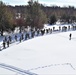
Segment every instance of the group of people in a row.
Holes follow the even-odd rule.
[[[5,36],[3,40],[3,49],[8,48],[6,47],[10,47],[8,46],[14,42],[14,41],[18,41],[21,42],[22,40],[26,40],[32,38],[36,37],[34,36],[44,35],[46,31],[46,33],[52,33],[52,30],[48,29],[44,30],[46,29],[39,30],[38,28],[37,30],[33,31],[35,30],[32,30],[28,32],[16,34],[14,36],[8,35],[10,36]]]
[[[51,34],[54,30],[55,32],[55,27],[52,28],[54,29],[47,28],[49,29],[37,29],[35,30],[31,29],[28,33],[27,31],[23,33],[20,33],[20,37],[19,34],[15,34],[14,37],[15,42],[16,41],[20,41],[21,43],[22,40],[26,40],[32,38],[36,37],[34,36],[44,35],[46,32],[46,34],[50,33]],[[9,47],[10,43],[11,44],[13,40],[12,37],[14,36],[9,35],[11,36],[5,36],[3,40],[3,49],[7,47]],[[67,28],[64,26],[62,29],[62,30],[66,30]],[[60,26],[58,32],[59,30],[60,32],[61,28]],[[71,28],[69,27],[68,27],[69,29]],[[6,45],[7,45],[7,46],[6,47]]]

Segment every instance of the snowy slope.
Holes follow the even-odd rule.
[[[54,34],[46,35],[37,37],[33,39],[28,40],[21,43],[16,43],[8,48],[1,51],[0,52],[0,63],[2,63],[13,66],[19,69],[24,70],[27,72],[38,74],[40,75],[44,74],[48,75],[46,74],[51,74],[49,75],[54,74],[76,74],[76,31],[72,31],[70,32],[66,32]],[[72,40],[69,40],[69,34],[72,33]],[[1,70],[0,74],[1,72],[3,75],[4,71],[4,69],[2,72],[2,67],[0,68]],[[9,75],[9,72],[8,73]],[[16,72],[15,73],[16,75]]]

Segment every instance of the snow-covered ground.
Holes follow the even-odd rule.
[[[76,31],[70,31],[68,32],[59,33],[55,34],[52,34],[36,37],[32,39],[30,39],[26,41],[20,42],[22,43],[15,42],[13,45],[8,48],[1,51],[0,52],[0,75],[8,75],[6,74],[11,75],[9,74],[14,75],[20,75],[25,72],[30,75],[30,74],[47,75],[47,74],[52,75],[66,75],[64,74],[71,75],[76,74]],[[72,33],[72,40],[69,40],[69,34]]]
[[[17,74],[17,73],[10,71],[6,69],[0,67],[0,75],[9,75],[7,74],[12,75],[10,74],[15,75]]]

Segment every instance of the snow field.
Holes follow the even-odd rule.
[[[76,74],[76,59],[75,61],[76,57],[76,31],[68,31],[70,32],[65,32],[61,33],[53,34],[43,36],[35,37],[34,39],[30,39],[21,43],[15,43],[11,46],[9,48],[5,49],[0,52],[0,59],[1,63],[3,63],[11,65],[22,69],[28,71],[26,72],[30,72],[41,75],[46,74],[44,75],[51,74],[49,75],[54,74],[54,75],[57,74],[57,75],[61,74],[65,75],[66,74]],[[72,33],[72,40],[69,40],[69,34]],[[2,73],[4,72],[2,71],[1,71]],[[8,72],[9,74],[11,73],[9,72]]]

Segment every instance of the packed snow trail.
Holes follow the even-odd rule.
[[[42,68],[52,67],[55,66],[59,66],[63,65],[64,66],[65,65],[70,66],[74,71],[75,69],[72,65],[71,63],[64,63],[62,64],[54,64],[43,66],[35,68],[30,69],[27,71],[36,70]]]
[[[27,71],[13,66],[2,63],[0,63],[0,67],[4,68],[17,73],[23,75],[36,75],[38,74],[32,73]]]

